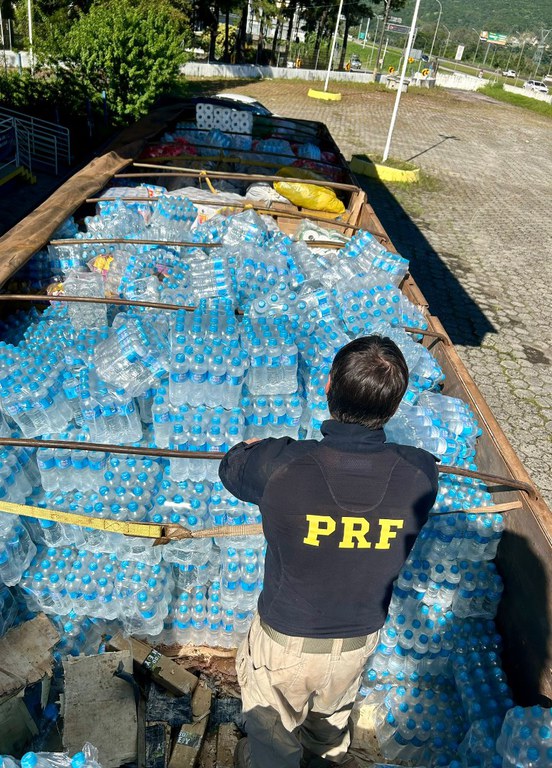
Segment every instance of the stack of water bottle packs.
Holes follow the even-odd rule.
[[[76,236],[77,244],[51,246],[36,257],[50,260],[67,295],[169,304],[175,307],[52,302],[46,311],[15,315],[0,346],[0,435],[72,441],[72,448],[3,448],[0,452],[0,499],[118,523],[122,521],[178,524],[193,532],[214,528],[210,536],[155,546],[149,540],[46,520],[0,513],[0,629],[8,629],[15,617],[43,610],[63,634],[57,656],[97,650],[102,632],[123,630],[155,642],[234,647],[246,632],[262,586],[265,546],[262,535],[243,535],[243,526],[260,523],[259,508],[234,498],[218,480],[216,459],[148,456],[149,448],[218,453],[249,437],[320,438],[321,423],[329,417],[324,389],[334,354],[353,337],[373,333],[388,335],[401,347],[410,368],[409,388],[397,413],[386,427],[387,440],[425,447],[446,464],[475,469],[475,443],[480,431],[467,404],[440,393],[444,373],[413,331],[427,326],[424,317],[397,288],[408,267],[405,258],[385,250],[371,234],[360,231],[337,249],[309,248],[305,242],[317,225],[305,223],[293,239],[281,232],[271,218],[248,211],[200,216],[184,190],[151,189],[151,197],[135,203],[112,189],[82,233],[69,221],[63,231]],[[478,480],[441,474],[439,495],[431,515],[395,584],[388,617],[362,682],[358,705],[375,707],[379,744],[386,759],[428,766],[453,765],[491,767],[518,765],[519,750],[536,761],[520,764],[543,766],[550,717],[537,727],[524,710],[509,714],[497,744],[504,718],[513,705],[500,663],[501,643],[493,622],[503,585],[493,562],[504,524],[499,514],[465,514],[465,510],[492,505],[490,494]],[[142,448],[144,455],[86,450],[90,442]],[[125,238],[129,244],[95,243],[98,239]],[[160,246],[139,240],[163,240]]]
[[[282,168],[306,169],[311,172],[312,177],[335,181],[343,181],[342,172],[338,165],[335,153],[321,148],[317,139],[306,130],[289,141],[290,125],[285,123],[272,125],[269,136],[265,127],[262,138],[256,136],[253,114],[207,104],[197,104],[196,121],[179,122],[171,132],[163,135],[160,140],[148,146],[141,155],[142,159],[184,155],[193,164],[196,157],[201,161],[201,168],[219,168],[221,156],[226,158],[224,169],[244,173],[273,175]]]

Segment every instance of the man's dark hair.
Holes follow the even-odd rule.
[[[408,386],[408,368],[402,352],[390,338],[374,335],[356,339],[344,346],[336,355],[332,364],[329,389],[327,397],[330,414],[333,419],[341,422],[361,424],[372,429],[380,429],[390,419],[397,409]]]

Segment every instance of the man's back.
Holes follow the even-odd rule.
[[[267,544],[264,587],[259,603],[259,616],[268,625],[285,634],[306,637],[353,637],[374,632],[383,625],[390,597],[391,587],[433,505],[437,490],[437,471],[434,458],[424,450],[384,443],[384,430],[333,421],[324,422],[322,441],[267,440],[247,446],[240,444],[229,453],[221,465],[221,477],[226,486],[239,497],[260,505]]]

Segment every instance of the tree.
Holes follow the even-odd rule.
[[[93,102],[101,100],[102,91],[106,93],[107,102],[115,123],[123,124],[146,113],[161,93],[172,85],[178,74],[180,65],[185,59],[184,49],[188,43],[186,18],[165,0],[157,0],[155,7],[146,0],[109,0],[105,2],[97,2],[71,26],[57,52],[58,58],[51,61],[52,66],[60,59],[64,63],[59,69],[59,74],[79,83]]]
[[[345,61],[349,33],[349,29],[353,26],[359,23],[362,18],[369,16],[373,16],[373,12],[371,7],[371,3],[362,0],[359,2],[344,2],[342,12],[345,17],[345,25],[342,42],[340,59],[338,69],[344,69]]]
[[[384,6],[384,17],[383,19],[375,66],[374,71],[375,75],[379,70],[384,37],[389,16],[391,11],[400,10],[405,4],[406,0],[383,0]]]

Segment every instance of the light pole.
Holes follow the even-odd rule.
[[[327,73],[325,81],[324,90],[326,92],[328,88],[328,83],[333,60],[334,53],[335,49],[341,16],[343,4],[343,0],[340,1],[332,43]]]
[[[445,43],[444,50],[442,47],[440,56],[443,58],[446,58],[446,53],[450,39],[451,33],[449,29],[444,24],[442,25],[447,32],[447,38]]]
[[[28,0],[27,6],[28,12],[28,20],[29,42],[29,59],[30,69],[31,75],[34,74],[33,49],[33,36],[32,17],[32,13],[31,0]]]
[[[439,12],[436,26],[431,46],[429,56],[429,60],[431,63],[431,59],[433,52],[439,27],[441,17],[442,13],[442,4],[440,0],[436,0],[439,6]]]
[[[366,46],[366,42],[370,25],[370,18],[369,16],[367,23],[364,37],[363,42],[363,46],[361,47],[365,48]]]
[[[380,17],[378,14],[376,17],[376,30],[374,34],[373,41],[371,44],[371,50],[368,68],[371,68],[372,64],[373,56],[375,52],[375,47],[378,34],[378,32]]]
[[[382,30],[381,34],[376,58],[376,62],[374,70],[374,75],[379,71],[380,63],[380,58],[383,45],[383,41],[385,33],[391,5],[391,0],[384,0],[385,4],[384,14],[383,19],[382,26]]]
[[[476,33],[478,37],[475,53],[473,58],[472,63],[475,63],[477,56],[478,51],[481,40],[481,33],[474,28],[470,28]]]
[[[549,35],[552,31],[552,29],[541,29],[541,39],[539,44],[537,47],[537,52],[533,60],[536,65],[534,73],[533,78],[537,77],[538,70],[541,64],[544,51],[545,47],[545,42]],[[537,55],[538,57],[538,63],[537,60]]]
[[[483,62],[483,66],[485,66],[487,59],[489,51],[491,44],[488,40],[487,42],[487,46]]]
[[[524,40],[522,46],[520,54],[518,59],[516,71],[516,76],[514,84],[516,86],[520,71],[520,67],[523,55],[524,49],[526,44],[526,40]]]
[[[412,47],[415,34],[418,13],[421,0],[416,0],[414,11],[407,43],[399,82],[393,111],[382,159],[385,164],[389,155],[390,147],[394,128],[398,112],[402,90],[405,78],[408,61]]]

